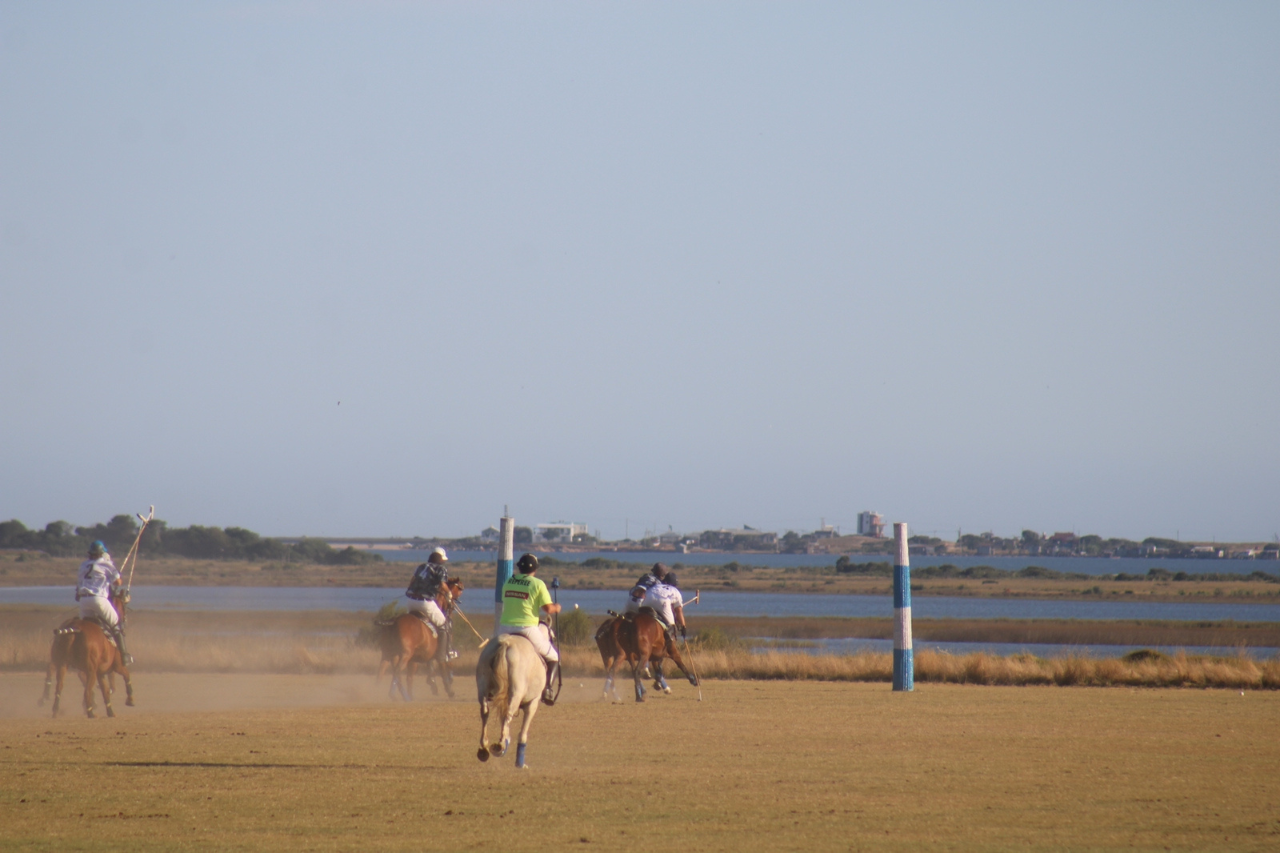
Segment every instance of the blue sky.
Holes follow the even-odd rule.
[[[170,524],[240,525],[274,535],[465,535],[493,522],[507,503],[518,522],[581,520],[604,535],[744,525],[780,530],[854,524],[858,510],[875,509],[922,532],[1061,530],[1131,536],[1269,540],[1280,528],[1278,324],[1280,313],[1280,8],[1274,4],[428,3],[7,4],[0,13],[0,518],[89,523],[152,504]]]

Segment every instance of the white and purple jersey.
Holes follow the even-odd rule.
[[[112,585],[120,581],[120,573],[114,565],[109,555],[105,554],[96,560],[87,560],[82,563],[79,572],[79,577],[77,593],[81,596],[86,596],[108,597]]]
[[[661,616],[668,625],[674,625],[674,618],[673,607],[683,607],[683,596],[678,588],[658,582],[647,590],[643,600],[643,606],[649,606]]]

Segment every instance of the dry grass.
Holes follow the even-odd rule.
[[[918,651],[915,656],[916,682],[994,685],[1197,687],[1241,688],[1274,690],[1280,688],[1280,660],[1257,661],[1247,657],[1200,657],[1181,653],[1164,659],[1134,661],[1077,656],[1045,659],[1028,655],[1000,656],[982,653],[955,655],[933,651]],[[695,651],[694,660],[699,674],[706,678],[766,680],[888,682],[892,680],[892,655],[882,653],[862,653],[845,656],[823,656],[770,652],[754,654],[746,651]],[[580,654],[566,656],[566,662],[580,673],[592,670],[592,662]]]
[[[369,674],[376,670],[378,651],[356,642],[357,632],[369,626],[369,614],[342,611],[270,612],[213,612],[140,611],[131,615],[130,647],[139,660],[134,670],[139,673]],[[1001,656],[986,654],[954,655],[921,649],[915,656],[916,681],[968,684],[1016,685],[1280,688],[1280,659],[1260,661],[1243,656],[1221,657],[1179,655],[1134,661],[1080,656],[1042,659],[1028,655]],[[890,682],[893,668],[890,654],[866,652],[850,655],[814,655],[779,652],[753,653],[745,648],[704,648],[694,645],[694,659],[700,676],[715,679]],[[43,671],[47,663],[52,629],[68,614],[62,609],[31,607],[0,608],[0,671]],[[566,672],[583,677],[604,677],[601,662],[593,644],[563,649]],[[470,672],[478,640],[459,624],[454,637],[463,654],[455,665],[455,673]],[[473,620],[482,633],[489,631],[490,617],[479,615]]]
[[[1127,620],[1031,619],[964,619],[916,618],[912,622],[914,639],[941,642],[964,642],[1081,645],[1198,646],[1280,648],[1280,623],[1274,622]],[[714,627],[738,637],[765,637],[791,639],[848,638],[893,639],[894,625],[892,618],[793,617],[747,618],[743,617],[697,616],[696,625],[699,631]]]

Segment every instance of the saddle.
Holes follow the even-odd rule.
[[[117,646],[114,633],[115,629],[100,619],[92,617],[74,617],[67,620],[54,631],[55,635],[62,635],[79,633],[81,629],[75,623],[79,621],[91,623],[99,627],[107,641],[113,646]]]
[[[399,617],[400,616],[384,619],[375,619],[374,622],[375,627],[385,629],[394,627]],[[432,635],[438,637],[438,630],[425,617],[418,613],[414,612],[406,615],[412,615],[425,625],[431,631]]]

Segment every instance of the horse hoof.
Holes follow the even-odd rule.
[[[496,757],[502,757],[506,754],[509,744],[509,739],[500,744],[494,743],[490,745],[489,750],[492,755]]]
[[[114,709],[110,706],[107,706],[106,711],[108,717],[111,718],[115,717]]]
[[[89,710],[85,713],[89,719],[95,719],[95,713],[93,710]]]
[[[672,693],[672,689],[668,686],[664,686],[661,691],[666,694],[670,694]]]
[[[134,707],[135,703],[133,697],[129,696],[126,700],[125,704],[129,707]]]
[[[482,747],[477,751],[477,757],[480,762],[485,762],[489,759],[490,755],[488,750]]]

